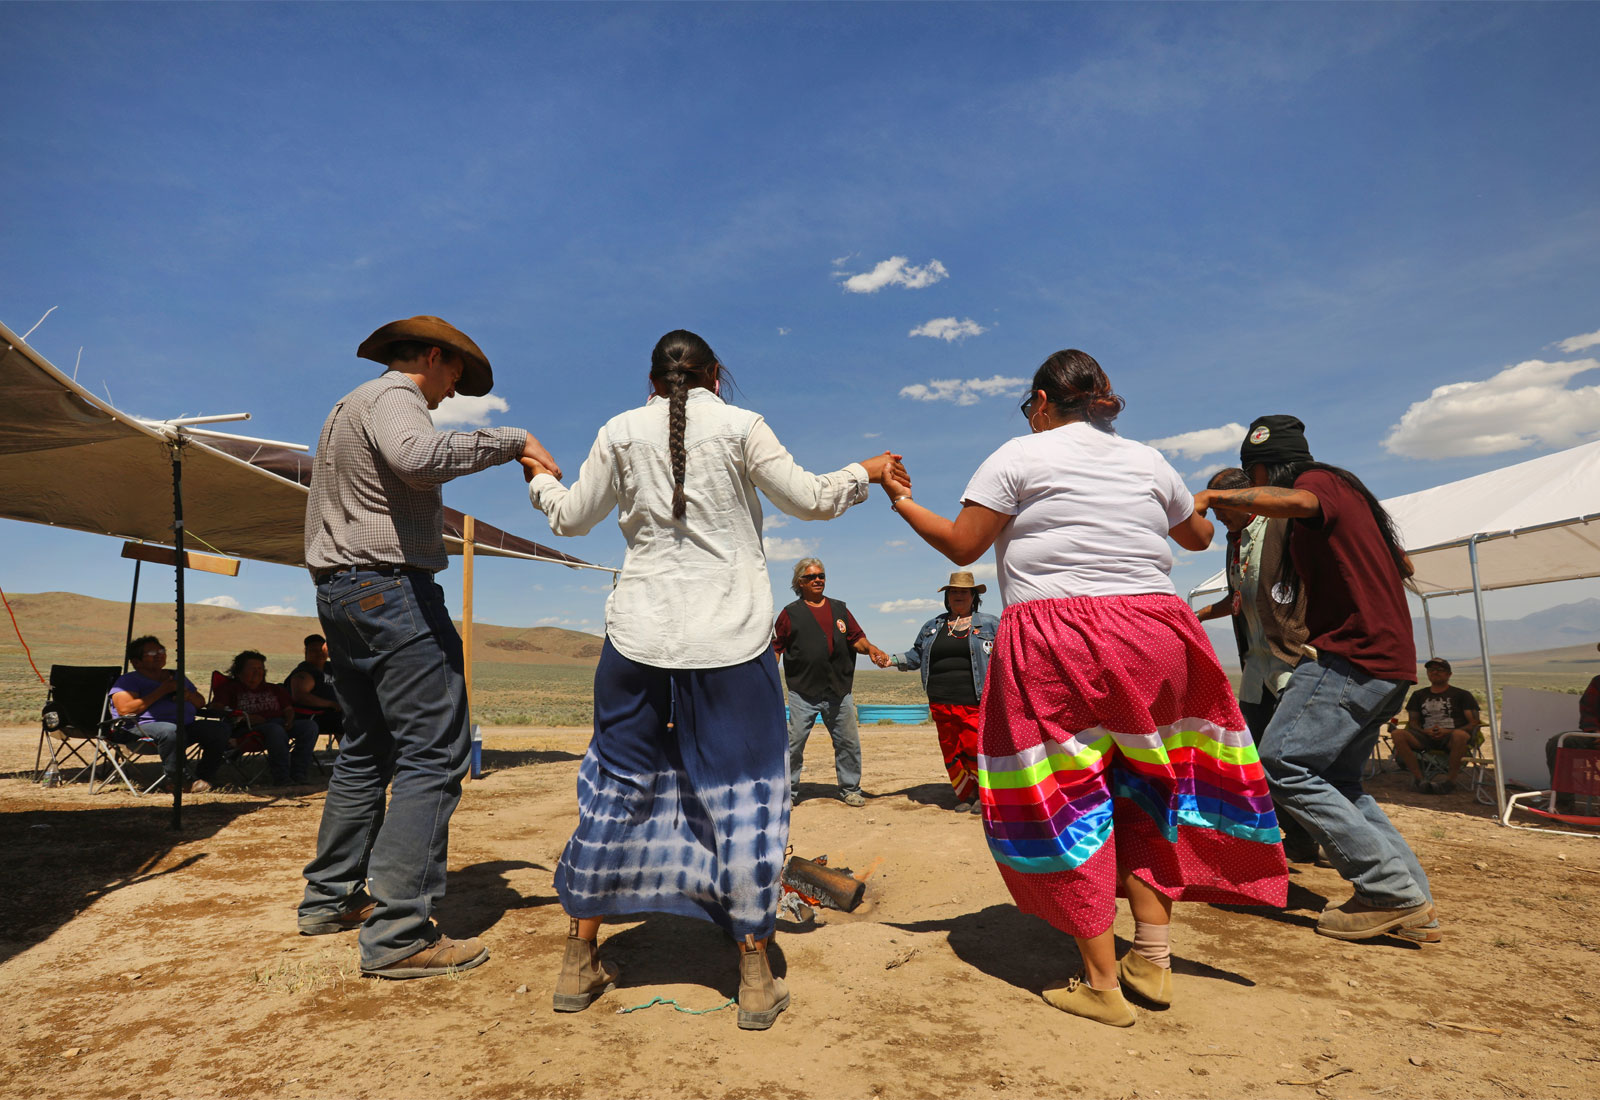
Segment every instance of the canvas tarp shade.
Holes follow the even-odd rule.
[[[171,445],[161,431],[119,411],[76,384],[4,326],[0,324],[0,516],[163,545],[172,544]],[[310,458],[285,448],[190,437],[182,449],[185,526],[191,549],[213,548],[226,555],[292,566],[303,565],[303,527]],[[547,561],[579,568],[589,563],[511,534],[479,521],[475,527],[475,553]],[[461,554],[461,513],[446,509],[447,552]]]
[[[1470,542],[1475,542],[1481,591],[1600,576],[1600,445],[1598,441],[1414,493],[1389,498],[1382,503],[1394,519],[1416,572],[1413,581],[1417,592],[1426,597],[1473,592]],[[1190,592],[1191,599],[1225,591],[1225,575],[1219,572]]]

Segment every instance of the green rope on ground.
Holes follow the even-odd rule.
[[[626,1008],[619,1008],[616,1014],[625,1014],[663,1004],[671,1005],[678,1012],[695,1015],[707,1014],[737,1005],[737,998],[731,998],[724,1003],[710,1008],[698,1010],[686,1008],[678,1004],[676,1000],[657,996],[645,1003]]]

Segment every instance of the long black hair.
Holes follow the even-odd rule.
[[[1392,518],[1376,497],[1354,473],[1330,464],[1314,461],[1300,461],[1284,464],[1264,464],[1268,484],[1279,488],[1292,488],[1296,479],[1307,471],[1320,470],[1342,479],[1360,495],[1366,503],[1389,553],[1403,582],[1409,580],[1413,571],[1403,549],[1399,533]],[[1293,564],[1293,554],[1283,554],[1279,581],[1292,591],[1298,589],[1298,576]],[[1290,519],[1288,534],[1292,536],[1295,519]]]
[[[669,400],[668,446],[674,483],[672,515],[680,520],[686,515],[685,475],[686,455],[685,451],[686,405],[688,391],[698,386],[714,389],[724,371],[716,355],[704,339],[695,333],[682,329],[669,332],[659,340],[652,352],[650,378],[662,385]]]

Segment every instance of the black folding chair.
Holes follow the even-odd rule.
[[[51,665],[47,700],[41,712],[41,734],[36,756],[35,779],[54,769],[63,782],[73,782],[88,773],[91,794],[114,782],[113,775],[120,777],[132,793],[144,793],[160,782],[160,778],[143,790],[132,781],[123,766],[126,757],[156,753],[154,741],[138,736],[136,719],[116,715],[110,704],[111,686],[122,673],[121,667]],[[51,744],[50,758],[40,767],[47,741]],[[100,764],[108,765],[104,782],[99,779]]]

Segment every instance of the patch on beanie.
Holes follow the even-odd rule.
[[[1253,445],[1259,445],[1267,441],[1270,437],[1271,433],[1269,428],[1264,425],[1260,425],[1253,430],[1249,435],[1248,442]]]

